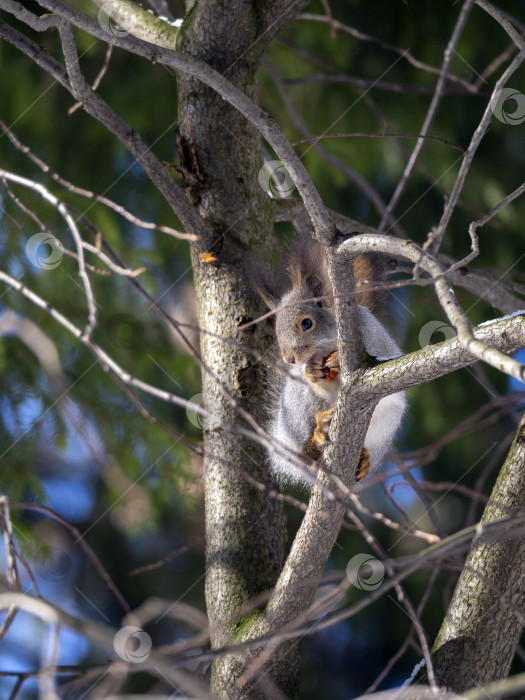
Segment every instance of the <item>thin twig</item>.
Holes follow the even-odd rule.
[[[103,64],[92,85],[93,92],[97,90],[109,67],[109,63],[112,55],[113,50],[113,46],[109,45],[107,47]],[[83,105],[79,102],[77,102],[71,107],[70,107],[67,113],[69,117]]]
[[[466,151],[463,148],[444,139],[435,136],[418,134],[407,134],[386,132],[378,133],[356,132],[338,132],[340,133],[327,134],[306,138],[293,142],[292,147],[306,143],[316,142],[320,140],[335,138],[351,138],[355,137],[378,138],[391,138],[414,139],[423,139],[435,141],[451,147],[463,153]]]
[[[73,193],[88,199],[92,199],[108,207],[124,218],[138,227],[148,230],[156,230],[182,240],[195,241],[199,240],[199,236],[195,234],[184,233],[170,227],[165,226],[145,221],[127,211],[123,206],[116,203],[104,196],[96,194],[89,190],[76,186],[61,176],[35,154],[25,145],[20,140],[8,126],[0,118],[0,127],[18,150],[27,155],[30,160],[45,173],[49,175],[53,180]]]
[[[454,51],[467,20],[471,9],[473,0],[465,0],[453,31],[444,53],[444,59],[434,94],[423,124],[420,131],[422,135],[427,135],[428,130],[433,120],[443,95],[447,77],[452,59],[453,59]],[[419,138],[393,195],[388,205],[378,228],[381,232],[385,226],[389,223],[389,218],[394,211],[401,197],[424,144],[424,140]]]
[[[104,582],[113,593],[125,612],[130,612],[130,606],[112,579],[109,573],[102,563],[98,556],[87,542],[80,531],[71,523],[65,518],[51,509],[43,505],[28,503],[20,503],[16,502],[11,504],[11,508],[15,509],[28,510],[42,513],[62,524],[65,528],[69,530],[84,552],[92,563]]]

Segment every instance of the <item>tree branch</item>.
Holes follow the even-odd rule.
[[[443,95],[449,70],[450,64],[453,58],[454,51],[467,20],[472,6],[473,0],[465,0],[460,12],[459,16],[449,41],[445,50],[443,62],[433,97],[420,132],[422,136],[426,136]],[[425,142],[423,138],[419,137],[417,142],[394,193],[387,207],[379,227],[380,232],[389,223],[389,219],[401,197],[413,169]]]
[[[466,153],[463,158],[459,172],[450,195],[447,199],[441,219],[436,229],[431,236],[430,243],[431,250],[435,252],[439,249],[442,239],[458,200],[473,159],[476,152],[486,132],[492,118],[503,88],[508,80],[525,60],[525,41],[520,40],[521,50],[504,72],[496,84],[479,124],[474,133]]]
[[[266,0],[263,6],[263,16],[266,26],[263,36],[265,45],[269,44],[271,40],[298,16],[301,11],[309,4],[311,0]]]
[[[13,605],[53,625],[64,625],[74,630],[95,644],[114,654],[114,640],[117,630],[102,625],[91,620],[82,620],[46,602],[22,593],[7,591],[4,585],[0,583],[0,608]],[[179,669],[172,659],[168,659],[158,651],[152,650],[148,658],[142,660],[140,664],[126,664],[127,672],[138,672],[149,671],[167,679],[176,686],[193,696],[212,700],[204,684],[203,684],[186,671]]]
[[[525,581],[523,577],[525,566],[525,553],[522,536],[512,537],[512,527],[506,540],[483,543],[477,537],[472,544],[472,548],[456,588],[442,626],[432,650],[436,674],[440,684],[457,693],[505,678],[508,674],[523,627],[525,612]],[[481,521],[482,526],[512,515],[523,513],[525,509],[525,413],[506,460],[502,468]],[[493,586],[503,587],[499,595],[494,595]]]
[[[61,32],[63,47],[69,61],[68,72],[64,72],[64,67],[34,42],[4,23],[0,21],[0,36],[31,58],[54,78],[85,106],[86,110],[116,136],[138,161],[188,231],[194,231],[202,240],[211,237],[209,227],[188,200],[185,193],[175,182],[141,138],[137,131],[125,122],[86,82],[80,70],[73,37],[62,19],[54,24]],[[0,0],[0,7],[18,16],[19,4],[10,0]],[[105,34],[98,24],[89,19],[97,26],[100,33]],[[75,16],[82,14],[74,10]],[[70,82],[72,76],[75,83]]]
[[[341,252],[355,253],[375,251],[405,258],[410,260],[418,265],[432,277],[437,296],[448,319],[457,331],[459,341],[463,347],[478,358],[521,381],[525,381],[525,367],[519,362],[508,357],[497,349],[489,346],[479,340],[473,335],[471,325],[456,299],[455,295],[446,278],[447,270],[443,264],[413,243],[386,236],[377,236],[364,234],[351,238],[340,245]]]
[[[40,0],[41,5],[63,17],[73,24],[104,41],[156,62],[169,66],[177,71],[181,71],[196,78],[213,89],[224,99],[231,104],[253,124],[273,148],[289,172],[303,200],[314,225],[319,240],[327,246],[331,243],[336,233],[335,227],[327,210],[304,166],[273,118],[252,101],[240,90],[219,73],[203,62],[185,54],[152,45],[148,45],[136,39],[128,37],[116,37],[103,31],[97,22],[59,0]],[[84,96],[89,97],[88,111],[93,110],[103,110],[102,115],[107,115],[106,126],[123,141],[123,134],[129,134],[129,127],[115,131],[111,127],[115,128],[115,119],[121,120],[112,112],[108,114],[109,108],[82,78],[76,88],[81,90]],[[140,162],[139,156],[144,157],[145,146],[136,149],[134,142],[139,136],[131,129],[131,133],[123,143],[130,149]],[[12,12],[11,0],[0,0],[0,7]],[[196,226],[187,226],[183,219],[179,216],[188,230],[196,230]],[[71,68],[76,76],[73,60]],[[155,178],[156,185],[164,192]],[[169,178],[171,188],[174,182]],[[200,227],[201,231],[203,227],[202,221]]]
[[[179,31],[178,26],[161,19],[130,0],[92,0],[100,8],[99,19],[101,19],[101,12],[116,22],[120,27],[129,32],[141,41],[171,49],[175,47]]]

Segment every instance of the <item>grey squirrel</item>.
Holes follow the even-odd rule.
[[[275,333],[281,356],[288,367],[287,376],[277,390],[268,431],[276,440],[300,455],[317,459],[327,442],[327,431],[339,393],[337,337],[336,321],[327,266],[326,254],[322,245],[302,235],[291,248],[288,258],[289,290],[283,290],[274,274],[260,265],[252,269],[256,289],[271,309],[276,309]],[[379,466],[390,449],[406,408],[405,393],[396,393],[382,399],[374,410],[364,443],[357,478],[362,479]],[[365,291],[358,296],[360,321],[364,346],[369,356],[383,358],[402,355],[401,351],[388,332],[372,312],[379,312],[377,293]],[[271,451],[269,455],[270,466],[280,485],[289,482],[309,486],[308,475],[294,466],[283,456]],[[354,273],[358,290],[377,280],[380,273],[380,265],[373,263],[370,255],[356,257],[354,261]],[[316,467],[313,462],[311,475],[315,477]],[[314,297],[329,297],[315,302]]]

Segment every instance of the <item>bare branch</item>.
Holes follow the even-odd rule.
[[[2,530],[6,553],[6,577],[8,585],[15,591],[21,591],[20,578],[16,561],[16,551],[13,539],[11,518],[8,498],[3,495],[0,498],[0,530]],[[17,611],[15,606],[10,606],[7,611],[0,632],[0,641],[2,641],[7,633],[16,615]]]
[[[124,218],[138,227],[150,230],[157,230],[182,240],[195,241],[199,241],[199,236],[195,234],[184,233],[170,227],[156,224],[152,222],[145,221],[127,211],[122,205],[116,203],[104,196],[96,194],[89,190],[76,186],[67,180],[63,178],[48,165],[37,156],[25,145],[15,135],[7,126],[4,121],[0,119],[0,127],[8,137],[16,148],[28,156],[44,173],[49,174],[53,180],[73,193],[89,199],[99,202],[111,209]]]
[[[371,510],[365,506],[356,494],[351,494],[351,500],[358,511],[381,522],[387,527],[424,540],[429,544],[433,544],[437,542],[441,539],[439,536],[419,530],[418,528],[406,527],[397,523],[381,513]]]
[[[464,184],[466,177],[475,154],[486,132],[491,120],[502,90],[509,79],[525,60],[525,42],[522,43],[524,47],[504,72],[496,84],[493,92],[478,126],[475,131],[463,160],[453,188],[447,201],[440,221],[432,236],[431,247],[433,253],[437,251],[456,205]]]
[[[70,532],[93,565],[96,570],[106,585],[113,593],[121,606],[126,613],[130,613],[130,606],[112,579],[109,573],[102,563],[100,559],[87,542],[81,532],[71,523],[65,518],[51,509],[42,505],[27,503],[19,503],[15,502],[10,505],[14,509],[27,510],[42,513],[60,523]]]
[[[299,140],[292,143],[292,146],[315,142],[326,139],[339,138],[351,138],[355,137],[376,138],[391,138],[414,139],[421,139],[432,140],[460,151],[464,153],[464,149],[457,145],[435,136],[418,134],[408,134],[384,132],[384,133],[350,132],[339,132],[341,133],[323,134]]]
[[[87,301],[88,309],[88,322],[84,330],[84,335],[89,338],[97,324],[97,312],[96,305],[90,281],[86,271],[84,256],[84,245],[76,224],[64,204],[53,195],[42,185],[31,180],[0,169],[0,177],[22,185],[31,189],[36,192],[55,207],[64,219],[74,239],[76,247],[79,272],[79,276],[82,281]]]
[[[83,99],[87,99],[89,104],[85,104],[87,110],[92,112],[94,117],[103,123],[135,157],[186,228],[191,231],[197,232],[201,239],[209,232],[209,227],[191,205],[182,189],[178,187],[151,151],[142,140],[137,132],[115,113],[86,83],[79,69],[74,73],[79,82],[75,89],[70,83],[64,67],[42,50],[40,46],[4,23],[0,21],[0,36],[24,53],[53,77],[79,100],[76,90],[80,90]],[[0,0],[0,7],[8,11],[12,11],[12,5],[18,5],[10,0]],[[98,29],[98,33],[105,34],[97,23],[93,21]],[[73,51],[73,45],[70,41],[68,50]],[[77,15],[83,15],[74,10]]]
[[[0,603],[2,607],[14,605],[52,625],[66,625],[99,646],[113,654],[114,650],[114,640],[117,630],[106,627],[91,620],[82,620],[46,602],[21,593],[6,591],[4,586],[0,583]],[[165,678],[184,691],[195,697],[211,700],[211,697],[203,684],[186,671],[179,669],[172,659],[167,659],[164,655],[153,649],[148,657],[139,664],[130,664],[126,666],[128,673],[148,671]]]
[[[175,46],[179,31],[178,27],[174,24],[163,20],[144,9],[136,3],[129,0],[94,0],[95,4],[109,17],[120,26],[141,41],[171,49]]]
[[[508,357],[498,350],[483,343],[472,334],[471,326],[446,279],[446,268],[437,260],[413,243],[385,236],[377,236],[364,234],[353,237],[340,245],[341,252],[352,253],[377,251],[409,259],[420,266],[431,275],[439,301],[449,320],[457,331],[459,341],[464,348],[477,357],[521,381],[525,381],[525,367],[519,362]],[[519,342],[516,347],[522,347]]]
[[[254,125],[273,148],[289,172],[306,206],[320,241],[328,246],[335,235],[335,228],[329,214],[304,166],[274,120],[264,112],[228,80],[204,63],[186,55],[157,46],[151,46],[129,37],[116,37],[103,31],[98,23],[59,0],[41,0],[40,4],[96,37],[127,50],[191,75],[210,87],[238,110]],[[166,197],[170,194],[169,203],[173,201],[173,182],[168,176],[169,188],[165,184],[165,171],[161,179],[158,164],[136,133],[115,114],[86,83],[80,72],[73,41],[63,26],[61,31],[64,38],[72,72],[76,82],[73,92],[80,91],[83,103],[90,113],[105,124],[132,152],[146,170],[152,180]],[[199,219],[199,225],[188,225],[187,220],[191,213],[191,223],[195,220],[196,213],[185,199],[185,206],[181,205],[175,209],[188,230],[203,231],[204,223]],[[12,0],[0,0],[0,6],[10,12]],[[12,32],[5,32],[2,36],[13,43],[14,38]],[[27,47],[29,40],[22,41],[17,38],[16,45]],[[27,54],[33,57],[35,50]],[[47,69],[49,63],[45,62],[43,66]]]
[[[313,146],[314,150],[326,161],[344,173],[344,175],[360,189],[371,202],[379,214],[385,215],[386,209],[385,204],[377,192],[364,177],[339,159],[325,150],[322,146],[315,142]],[[278,72],[268,59],[264,59],[262,65],[275,83],[281,97],[296,126],[306,139],[311,139],[311,134],[303,118],[299,113],[287,91],[285,90],[283,82]],[[389,222],[394,230],[403,232],[397,222],[392,218]]]
[[[320,22],[329,23],[331,27],[341,30],[359,40],[373,43],[386,50],[396,53],[401,56],[414,67],[420,70],[440,76],[444,76],[446,80],[460,85],[469,92],[474,93],[478,90],[472,85],[458,76],[444,70],[443,65],[440,69],[414,58],[409,51],[388,43],[374,36],[368,34],[327,16],[304,13],[299,15],[299,19]]]
[[[508,18],[508,15],[486,0],[473,0],[497,21],[507,33],[521,53],[525,50],[525,39],[517,32]]]
[[[105,58],[103,64],[92,85],[93,92],[97,90],[103,78],[107,72],[111,58],[113,50],[113,46],[109,45],[106,50]],[[68,116],[70,116],[82,106],[80,102],[76,102],[68,111]]]
[[[436,89],[420,132],[426,136],[442,98],[450,65],[454,55],[454,51],[467,20],[472,6],[473,0],[465,0],[459,16],[449,41],[444,53],[444,58],[438,81],[436,85]],[[419,138],[393,195],[386,209],[386,211],[378,228],[381,232],[389,222],[389,217],[393,212],[400,199],[424,144],[424,140]]]

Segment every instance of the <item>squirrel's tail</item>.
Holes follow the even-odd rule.
[[[387,295],[383,284],[386,272],[384,260],[380,256],[372,254],[363,254],[358,256],[354,260],[354,275],[356,284],[357,298],[357,303],[369,309],[374,315],[378,316],[384,311],[387,300]]]

